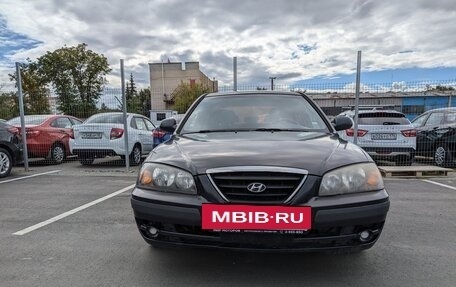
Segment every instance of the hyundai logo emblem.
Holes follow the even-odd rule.
[[[259,183],[251,183],[247,186],[247,190],[253,193],[261,193],[265,191],[267,187],[266,186],[265,184]]]

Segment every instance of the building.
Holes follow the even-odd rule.
[[[383,106],[403,112],[410,120],[423,113],[431,109],[456,106],[456,91],[441,92],[433,91],[419,91],[417,92],[400,92],[360,93],[359,105],[372,106]],[[322,109],[327,115],[335,116],[350,107],[354,107],[355,103],[355,93],[320,93],[310,92],[307,93]]]
[[[191,85],[196,83],[205,85],[212,91],[218,91],[218,82],[214,79],[212,80],[201,71],[199,67],[199,62],[168,62],[164,63],[149,63],[150,75],[151,99],[151,110],[165,110],[170,109],[174,102],[174,97],[173,93],[177,86],[182,83],[187,83]]]

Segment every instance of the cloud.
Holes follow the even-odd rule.
[[[0,4],[1,28],[21,37],[6,37],[0,33],[0,40],[7,49],[1,50],[0,63],[0,82],[8,81],[6,74],[11,72],[11,62],[24,60],[28,57],[33,59],[65,45],[71,46],[84,42],[94,51],[106,55],[113,70],[109,78],[111,85],[119,85],[119,59],[125,59],[126,71],[133,72],[140,85],[148,86],[148,63],[170,59],[172,61],[199,61],[201,69],[210,77],[215,77],[221,85],[230,85],[232,81],[232,57],[238,57],[239,84],[268,85],[268,76],[277,76],[276,82],[284,84],[299,80],[353,73],[356,67],[356,51],[363,50],[363,70],[370,71],[405,68],[456,67],[456,36],[456,7],[452,1],[415,1],[405,4],[394,0],[376,1],[357,0],[345,1],[328,0],[320,1],[214,1],[210,0],[194,1],[174,0],[134,1],[111,0],[91,1],[87,0],[73,1],[43,0],[28,1],[2,0]]]

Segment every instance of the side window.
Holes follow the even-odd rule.
[[[426,119],[428,115],[428,114],[421,116],[415,119],[412,123],[413,126],[415,127],[419,127],[423,126]]]
[[[443,120],[444,114],[440,112],[441,113],[433,113],[431,114],[426,122],[425,126],[433,126],[441,124]]]
[[[156,118],[157,116],[157,121],[161,121],[165,119],[166,119],[166,113],[157,113],[157,114]]]
[[[142,118],[135,117],[134,119],[135,125],[136,123],[136,128],[139,130],[148,130],[145,123]]]
[[[68,129],[72,127],[72,124],[69,118],[61,117],[63,118],[58,118],[51,123],[51,126],[57,128],[61,128]]]
[[[449,113],[445,114],[445,124],[451,124],[456,123],[456,113]]]
[[[134,129],[138,129],[136,123],[135,118],[132,118],[131,122],[130,123],[130,127],[132,127]]]
[[[70,119],[73,125],[77,125],[82,124],[82,121],[81,121],[77,119],[72,118]]]
[[[155,128],[155,127],[152,122],[147,119],[144,119],[143,117],[143,119],[146,124],[147,128],[149,131],[153,131]]]

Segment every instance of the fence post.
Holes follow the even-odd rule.
[[[354,126],[354,144],[357,144],[358,125],[358,121],[359,101],[360,83],[360,79],[361,59],[361,51],[358,51],[357,58],[357,65],[356,84],[355,103],[355,107]]]
[[[20,111],[21,125],[21,133],[23,145],[23,155],[25,171],[29,171],[28,153],[27,144],[25,125],[24,105],[22,87],[21,72],[20,67],[20,63],[16,61],[16,76],[18,92],[19,107]]]
[[[233,57],[233,91],[237,91],[237,57]]]
[[[129,149],[128,142],[129,142],[128,138],[128,134],[127,113],[127,109],[126,98],[125,87],[124,66],[124,61],[122,58],[120,61],[121,79],[122,99],[123,120],[124,124],[124,136],[125,152],[125,156],[126,172],[129,172],[130,163],[129,160],[129,152],[128,154]]]

